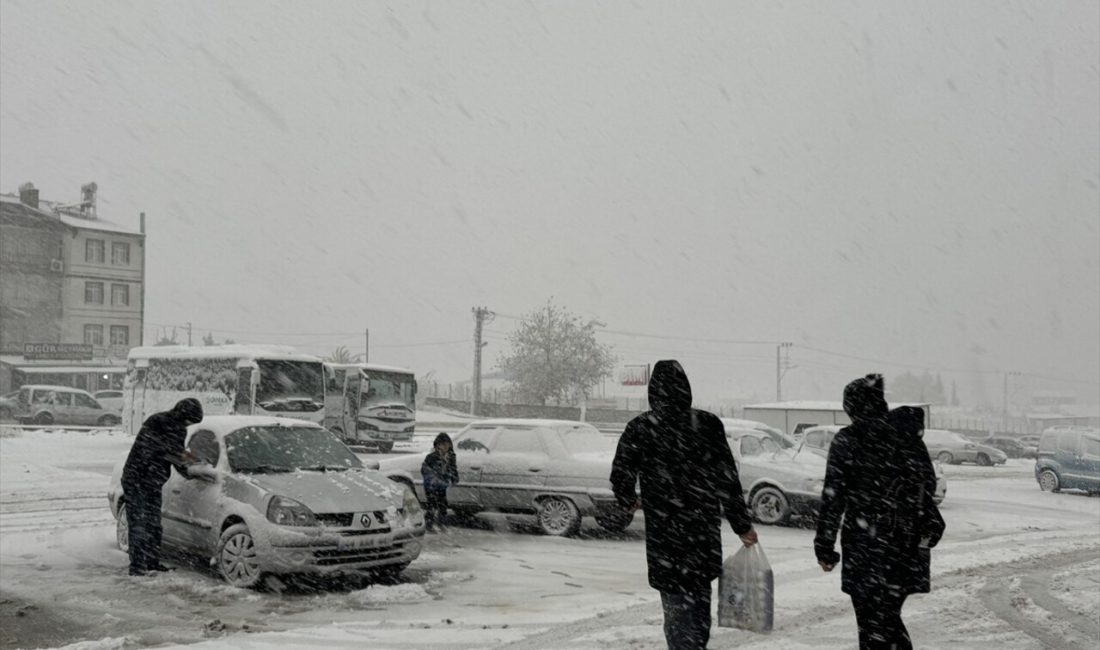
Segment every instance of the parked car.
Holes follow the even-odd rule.
[[[798,457],[793,449],[781,447],[768,433],[757,429],[742,429],[726,427],[726,435],[738,467],[740,480],[750,511],[756,520],[766,524],[784,524],[794,515],[816,515],[820,503],[826,465],[825,459],[809,454]]]
[[[730,418],[720,418],[726,430],[735,429],[755,430],[766,433],[776,444],[785,449],[793,449],[798,446],[797,442],[779,429],[758,421]]]
[[[800,450],[805,451],[827,458],[829,449],[836,434],[844,426],[838,425],[822,425],[814,427],[805,430]],[[936,504],[940,504],[945,500],[947,488],[947,481],[944,471],[940,462],[933,460],[933,465],[937,481],[935,493],[933,499]]]
[[[1037,446],[1030,446],[1025,444],[1016,438],[1004,436],[991,436],[980,441],[981,444],[995,448],[1005,453],[1008,458],[1036,458],[1038,451]]]
[[[101,405],[104,409],[113,412],[118,415],[121,415],[123,404],[123,392],[120,390],[101,390],[94,393],[94,397]]]
[[[314,423],[284,418],[245,416],[211,416],[188,428],[187,447],[198,460],[186,479],[174,469],[163,489],[163,547],[210,558],[228,584],[245,588],[257,586],[266,574],[399,573],[418,557],[425,529],[423,512],[412,490],[367,467],[336,435]],[[127,498],[121,487],[122,463],[118,464],[112,477],[107,499],[115,518],[118,547],[128,549]]]
[[[1004,464],[1007,460],[1007,455],[998,449],[973,442],[952,431],[936,429],[926,429],[923,438],[932,458],[944,464],[959,464],[965,462],[971,462],[985,466]]]
[[[1038,449],[1039,442],[1041,438],[1041,435],[1033,435],[1029,434],[1018,437],[1018,439],[1021,443],[1025,445],[1034,447]]]
[[[1035,477],[1043,491],[1057,492],[1063,489],[1073,489],[1084,490],[1090,493],[1100,493],[1100,429],[1079,427],[1072,429],[1049,429],[1042,434],[1035,466]]]
[[[611,531],[621,531],[631,524],[633,516],[624,514],[615,501],[609,477],[617,443],[616,439],[603,434],[590,424],[571,421],[527,419],[496,419],[471,423],[454,435],[453,443],[460,483],[448,489],[449,506],[459,515],[468,516],[487,511],[535,515],[544,534],[559,536],[576,534],[584,517],[592,516],[601,527]],[[415,490],[418,497],[425,499],[420,471],[423,454],[383,460],[380,464],[386,476]]]
[[[45,385],[25,385],[20,388],[15,397],[16,407],[14,418],[22,422],[43,425],[61,424],[89,426],[113,426],[119,424],[121,420],[118,414],[107,410],[87,391],[70,387]]]

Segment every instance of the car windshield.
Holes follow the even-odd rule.
[[[617,447],[617,441],[593,428],[567,430],[561,433],[561,439],[568,453],[573,456],[579,456],[613,454]]]
[[[239,429],[226,436],[226,445],[229,464],[232,471],[250,473],[285,472],[297,470],[343,470],[363,467],[362,462],[328,430],[317,427],[274,426],[256,426]]]

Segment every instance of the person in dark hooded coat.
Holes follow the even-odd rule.
[[[922,439],[924,410],[907,406],[889,412],[881,374],[859,378],[845,386],[843,407],[853,423],[838,432],[830,448],[816,535],[814,543],[817,561],[828,572],[842,559],[842,591],[851,596],[857,620],[860,648],[912,648],[912,643],[900,616],[907,595],[930,591],[930,548],[937,544],[946,527],[933,500],[937,478]],[[843,518],[840,556],[835,552],[835,540]]]
[[[675,359],[656,362],[648,388],[650,411],[631,419],[620,438],[610,478],[619,506],[631,513],[639,506],[636,484],[640,479],[641,495],[640,504],[645,515],[646,545],[649,584],[661,593],[664,615],[664,631],[670,649],[705,649],[710,635],[711,582],[722,572],[721,521],[723,513],[746,547],[758,541],[745,503],[737,469],[720,420],[712,413],[691,408],[691,388],[683,368]]]
[[[187,426],[202,421],[203,410],[199,400],[188,398],[180,401],[169,411],[154,414],[145,420],[131,448],[122,473],[122,483],[128,527],[129,559],[129,575],[144,575],[149,572],[169,570],[160,563],[162,487],[170,477],[171,467],[175,466],[180,473],[187,477],[185,443]]]
[[[433,451],[427,454],[422,464],[421,471],[426,499],[426,532],[434,532],[436,526],[443,530],[448,507],[447,490],[450,485],[458,484],[459,480],[456,457],[449,434],[439,433],[433,443]]]

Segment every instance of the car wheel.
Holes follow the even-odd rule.
[[[242,523],[230,526],[222,534],[219,541],[215,558],[219,572],[229,585],[241,588],[251,588],[260,584],[262,574],[256,552],[255,542],[247,526]]]
[[[117,426],[120,422],[120,417],[113,415],[105,415],[100,417],[97,421],[97,426]]]
[[[14,419],[13,414],[11,410],[7,408],[0,408],[0,421],[9,421]]]
[[[771,486],[765,486],[755,491],[752,496],[751,503],[751,510],[754,517],[761,523],[773,525],[786,523],[790,519],[791,511],[788,500],[781,490]]]
[[[602,513],[595,516],[596,521],[599,526],[610,532],[616,533],[621,532],[627,528],[632,522],[634,517],[633,513],[629,513]]]
[[[378,442],[377,445],[378,452],[383,454],[391,452],[393,448],[394,444],[393,442]]]
[[[1043,491],[1056,492],[1060,491],[1060,480],[1058,476],[1053,470],[1048,469],[1042,471],[1039,476],[1038,481],[1040,486]]]
[[[539,501],[537,515],[540,526],[545,534],[553,536],[569,536],[574,534],[580,529],[581,519],[579,511],[573,502],[562,497],[551,496]]]
[[[128,553],[129,549],[129,532],[127,510],[126,505],[124,504],[119,507],[116,523],[116,543],[119,549],[124,553]]]
[[[950,452],[946,451],[941,451],[936,457],[939,462],[943,464],[953,464],[954,460],[953,456]]]
[[[991,466],[992,462],[988,456],[983,453],[979,453],[976,459],[977,464],[981,466]]]
[[[54,422],[54,418],[52,414],[48,412],[41,412],[35,416],[32,420],[33,424],[44,425],[52,425]]]

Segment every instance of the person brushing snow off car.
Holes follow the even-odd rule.
[[[184,476],[188,476],[185,464],[189,456],[184,447],[188,425],[200,422],[203,417],[203,410],[199,400],[188,398],[178,402],[172,410],[154,414],[145,420],[131,448],[122,473],[122,483],[128,529],[129,574],[133,576],[141,576],[151,572],[169,570],[160,563],[160,553],[162,532],[161,519],[162,488],[169,478],[172,465]]]

